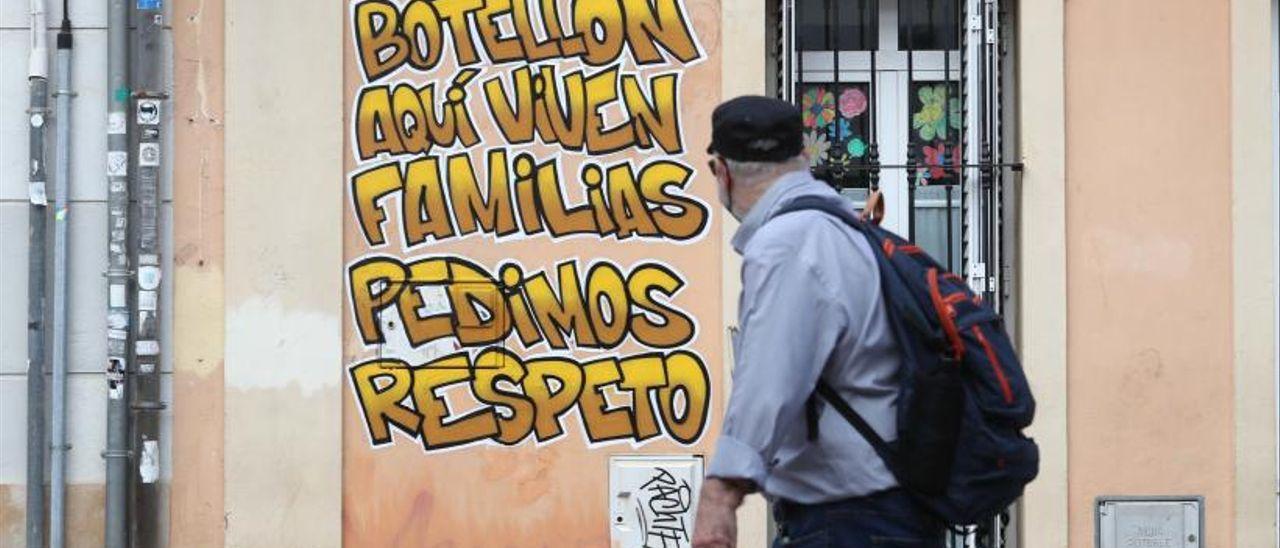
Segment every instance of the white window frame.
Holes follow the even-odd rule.
[[[995,14],[999,7],[999,0],[960,0],[965,4],[963,13],[972,14],[964,25],[965,39],[961,40],[965,51],[948,50],[949,63],[941,50],[923,50],[912,53],[910,78],[915,81],[964,82],[965,144],[963,185],[952,196],[950,206],[958,210],[963,199],[975,205],[983,198],[979,192],[980,179],[981,147],[977,146],[980,126],[980,60],[983,47],[1000,47],[998,33],[986,30],[995,26]],[[908,53],[899,49],[898,0],[879,0],[878,47],[876,54],[875,128],[879,165],[900,166],[908,163],[906,156],[909,132]],[[781,70],[780,94],[785,99],[794,102],[797,85],[808,83],[866,83],[870,81],[871,55],[868,51],[843,50],[838,52],[839,72],[833,70],[837,51],[796,51],[796,0],[783,0]],[[891,167],[879,169],[879,183],[887,204],[885,226],[900,234],[907,235],[907,220],[912,206],[907,188],[909,170]],[[993,271],[989,277],[983,263],[962,252],[959,268],[975,290],[1001,292],[1001,273]],[[988,244],[981,217],[982,207],[968,207],[962,223],[961,243],[972,249],[986,248]],[[916,209],[946,207],[946,199],[922,199],[916,198]],[[1003,77],[998,66],[987,66],[999,78]],[[994,261],[1002,250],[996,249],[987,256]]]

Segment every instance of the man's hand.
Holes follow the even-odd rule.
[[[718,478],[707,478],[703,483],[696,516],[693,543],[693,548],[735,548],[737,539],[736,511],[744,496],[752,490],[749,483],[738,480],[729,480]]]

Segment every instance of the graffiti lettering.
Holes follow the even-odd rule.
[[[629,333],[639,343],[655,348],[673,348],[686,343],[693,338],[694,322],[688,315],[667,302],[686,284],[672,269],[656,263],[641,263],[626,273],[611,263],[597,263],[581,276],[575,259],[563,262],[556,266],[557,282],[554,288],[542,270],[526,275],[517,263],[503,264],[498,277],[491,276],[485,269],[463,258],[451,256],[432,256],[405,263],[394,257],[374,256],[357,262],[349,268],[349,289],[356,326],[365,344],[380,344],[386,341],[378,314],[389,307],[397,310],[410,343],[417,346],[447,337],[455,337],[464,346],[481,346],[503,342],[514,330],[527,348],[545,341],[553,349],[569,349],[571,338],[577,347],[606,349],[618,347]],[[430,315],[418,289],[425,286],[442,286],[447,294],[450,311]]]
[[[482,63],[481,51],[490,63],[535,62],[555,58],[580,58],[588,65],[601,66],[618,61],[625,48],[638,66],[664,62],[660,48],[687,65],[701,57],[682,4],[677,0],[608,0],[572,2],[567,9],[559,2],[532,0],[412,0],[400,7],[387,0],[365,0],[354,4],[353,22],[357,56],[367,81],[375,81],[407,64],[418,72],[434,69],[441,60],[447,33],[455,62],[461,67]],[[514,35],[503,35],[504,26],[514,29]]]
[[[646,149],[656,145],[672,155],[683,151],[677,103],[678,74],[670,73],[647,78],[647,87],[637,75],[622,74],[615,67],[588,75],[579,70],[560,77],[553,66],[543,66],[535,73],[527,66],[483,82],[483,98],[495,125],[509,144],[533,143],[535,135],[545,144],[558,144],[567,150],[604,154],[634,147]],[[429,152],[434,146],[449,147],[457,143],[469,147],[478,143],[475,125],[467,109],[468,84],[479,71],[469,69],[459,72],[441,98],[437,96],[435,83],[416,86],[406,83],[366,86],[358,96],[354,123],[356,147],[361,161],[381,155],[414,155]],[[608,127],[602,110],[616,105],[622,107],[623,121]]]
[[[636,171],[629,160],[606,166],[588,162],[581,170],[580,182],[586,192],[586,203],[569,204],[556,160],[536,163],[531,155],[521,154],[509,162],[505,149],[493,149],[487,153],[487,182],[483,191],[468,153],[457,153],[443,160],[432,155],[401,164],[396,162],[374,166],[351,176],[351,194],[360,228],[369,245],[384,245],[387,240],[383,224],[387,220],[386,197],[399,197],[401,229],[406,247],[483,232],[500,238],[520,233],[527,235],[546,232],[555,239],[574,235],[611,236],[619,240],[635,237],[683,241],[695,238],[706,230],[709,214],[707,206],[699,199],[682,193],[691,181],[692,169],[670,160],[653,160]]]
[[[351,232],[346,278],[355,351],[346,365],[372,444],[390,444],[395,429],[418,441],[427,452],[478,444],[517,445],[531,438],[542,444],[564,436],[563,417],[576,414],[589,441],[642,443],[661,436],[683,444],[696,444],[707,424],[710,379],[701,357],[691,349],[699,325],[682,303],[691,302],[685,276],[663,262],[634,259],[626,266],[608,258],[579,262],[578,255],[629,256],[604,250],[622,243],[656,244],[629,257],[662,256],[673,247],[698,244],[709,230],[711,215],[706,189],[694,189],[695,171],[686,155],[681,100],[686,71],[706,57],[691,24],[687,0],[349,0],[350,58],[361,74],[348,95],[348,146],[352,168],[346,180]],[[656,509],[648,517],[656,536],[681,531]],[[702,259],[686,247],[669,256],[686,269]],[[360,354],[377,349],[376,358]]]
[[[638,516],[645,548],[677,547],[686,545],[690,541],[686,519],[692,506],[692,489],[687,481],[677,479],[666,469],[658,467],[654,476],[641,486],[641,495],[637,500],[636,512]]]
[[[393,86],[370,86],[362,89],[356,103],[354,136],[361,160],[367,160],[381,153],[392,154],[416,154],[429,152],[434,146],[448,147],[458,143],[467,147],[475,146],[480,141],[467,107],[468,92],[466,86],[477,74],[477,70],[464,70],[455,77],[452,84],[444,93],[444,100],[440,108],[436,107],[435,83],[417,87],[404,83]]]
[[[505,350],[493,348],[482,351],[472,360],[467,353],[458,353],[415,366],[393,359],[369,360],[350,367],[349,376],[373,445],[392,444],[391,427],[419,441],[426,452],[489,440],[504,445],[516,445],[532,435],[539,443],[559,439],[564,433],[562,417],[576,407],[588,438],[594,443],[619,440],[644,441],[664,433],[681,444],[695,444],[706,426],[710,394],[710,378],[701,357],[691,352],[652,353],[620,358],[604,358],[581,362],[566,358],[540,358],[523,361]],[[449,386],[465,384],[476,408],[463,414],[454,410],[461,404],[448,401],[440,392]],[[631,397],[629,405],[613,406],[606,396],[606,389]],[[654,511],[672,508],[671,502],[657,502]]]

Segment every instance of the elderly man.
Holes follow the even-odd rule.
[[[741,223],[731,243],[743,258],[732,390],[721,432],[701,493],[695,528],[695,548],[730,547],[736,545],[736,510],[745,495],[760,490],[770,500],[780,528],[776,546],[895,546],[942,547],[942,525],[902,489],[872,447],[834,410],[808,403],[819,379],[827,380],[886,441],[896,439],[897,374],[901,359],[885,311],[876,259],[865,238],[833,216],[811,209],[774,217],[781,207],[801,196],[815,196],[837,202],[844,198],[811,176],[803,153],[801,112],[787,102],[748,95],[721,104],[713,113],[710,167],[716,177],[721,203]]]

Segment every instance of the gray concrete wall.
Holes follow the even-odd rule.
[[[106,264],[106,186],[104,168],[106,149],[107,62],[106,1],[72,0],[70,6],[75,39],[72,76],[76,96],[73,100],[69,220],[68,368],[67,417],[69,425],[67,537],[71,546],[102,544],[104,466],[100,454],[105,444],[106,383],[103,374],[106,357],[105,316],[107,301],[104,271]],[[0,546],[18,546],[24,543],[26,444],[26,318],[28,245],[27,158],[27,59],[29,52],[28,1],[8,0],[0,3]],[[165,276],[162,291],[163,391],[165,401],[170,400],[172,276]],[[163,177],[164,271],[171,272],[171,186],[167,175]],[[50,67],[53,71],[54,35],[62,17],[61,2],[48,2]],[[171,421],[167,411],[163,414],[162,479],[166,485],[170,476],[168,440]],[[47,150],[52,163],[53,135],[50,131]],[[59,174],[51,173],[50,181],[58,180]],[[168,146],[164,158],[173,157]]]

